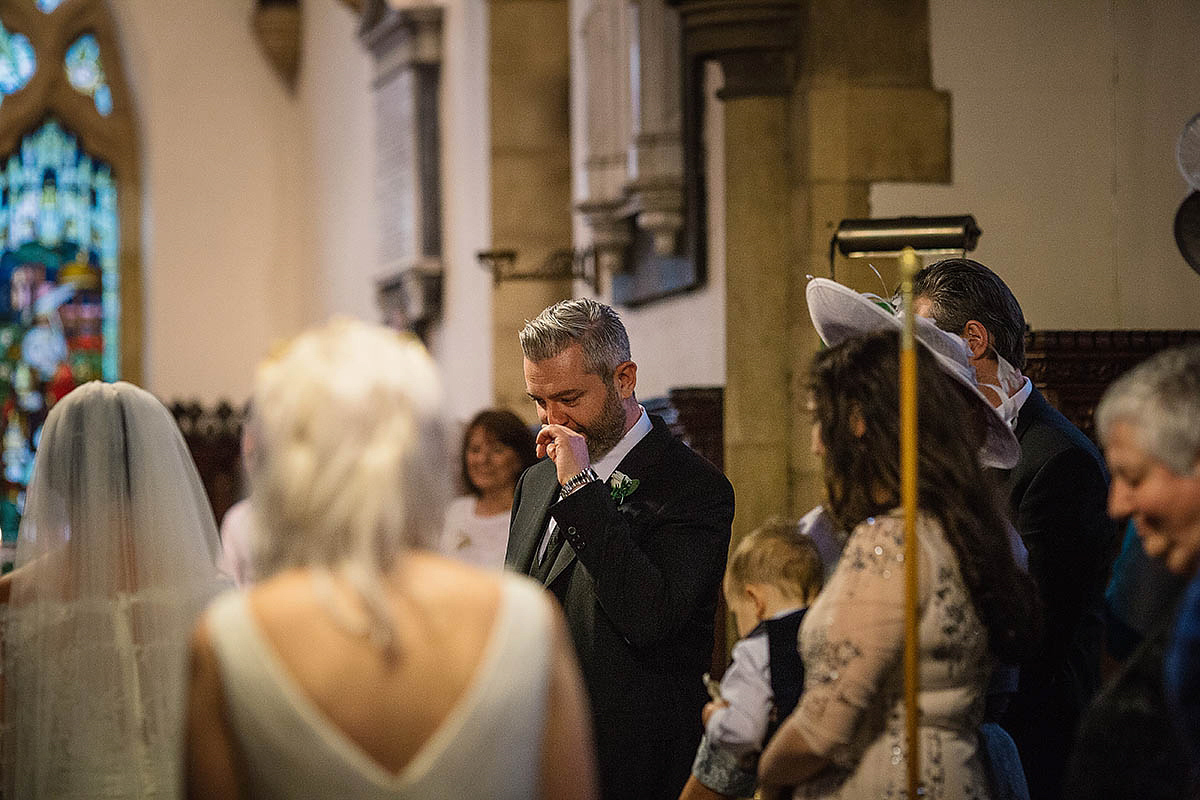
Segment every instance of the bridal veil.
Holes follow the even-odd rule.
[[[170,412],[149,393],[130,384],[93,382],[79,387],[57,403],[46,418],[20,529],[12,588],[3,634],[3,770],[9,798],[166,798],[179,796],[181,739],[186,687],[186,643],[193,623],[209,599],[224,585],[214,566],[220,548],[211,509],[189,452]]]

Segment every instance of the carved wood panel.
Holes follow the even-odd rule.
[[[228,509],[245,494],[240,456],[240,440],[244,409],[237,409],[225,400],[207,409],[196,401],[175,401],[167,405],[175,419],[194,460],[218,525]]]
[[[1137,364],[1160,350],[1174,346],[1200,342],[1200,330],[1114,330],[1058,331],[1032,331],[1026,335],[1027,366],[1024,372],[1055,407],[1095,442],[1094,412],[1103,392],[1112,381]]]

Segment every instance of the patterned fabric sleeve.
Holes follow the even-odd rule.
[[[900,669],[904,644],[904,605],[903,518],[896,516],[870,518],[854,530],[836,572],[817,602],[826,605],[828,629],[814,631],[814,640],[805,645],[806,684],[798,709],[784,724],[796,726],[813,752],[843,765],[854,756],[850,753],[866,711],[879,703],[882,685]],[[925,604],[929,560],[921,557],[921,607]]]
[[[749,797],[753,795],[757,785],[756,762],[747,766],[726,749],[713,745],[705,735],[701,739],[693,764],[692,773],[701,784],[719,794],[729,797]]]

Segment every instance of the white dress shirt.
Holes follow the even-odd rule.
[[[728,705],[716,708],[706,724],[706,734],[711,745],[725,749],[738,758],[761,751],[769,723],[774,698],[770,675],[768,634],[765,626],[736,642],[731,654],[731,662],[721,682],[721,694]],[[801,605],[778,611],[770,619],[776,619],[806,608]]]
[[[1021,388],[1005,403],[1011,407],[1011,418],[1008,420],[1011,427],[1015,429],[1019,412],[1032,393],[1033,386],[1030,378],[1024,376],[1024,382]]]

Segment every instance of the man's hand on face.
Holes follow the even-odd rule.
[[[538,457],[546,456],[554,460],[558,480],[560,484],[590,466],[590,458],[585,437],[581,434],[562,425],[549,424],[543,426],[536,438]]]

